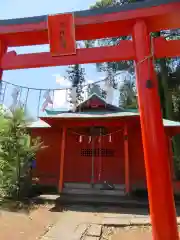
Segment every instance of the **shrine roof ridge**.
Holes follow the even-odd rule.
[[[67,12],[74,14],[75,17],[87,17],[99,15],[108,14],[126,11],[152,7],[168,4],[180,2],[180,0],[147,0],[142,2],[138,2],[127,4],[126,4],[119,6],[107,7],[101,8],[97,8],[86,10],[71,12]],[[0,20],[0,26],[12,25],[29,24],[38,23],[47,21],[48,15],[41,15],[43,16],[28,17],[22,18],[8,19]]]

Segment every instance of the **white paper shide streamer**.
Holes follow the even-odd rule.
[[[82,137],[83,138],[81,134],[79,137],[79,143],[82,143],[82,139],[83,141]]]
[[[109,142],[112,143],[112,137],[110,133],[109,136]]]
[[[45,110],[49,105],[53,105],[53,102],[50,95],[50,90],[47,90],[44,94],[43,98],[45,99],[42,106],[42,111],[46,111]]]
[[[92,139],[91,135],[90,137],[89,135],[88,143],[91,143]]]

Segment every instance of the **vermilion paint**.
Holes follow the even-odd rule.
[[[136,23],[134,27],[134,32],[133,39],[136,52],[136,63],[137,85],[140,115],[142,134],[146,174],[149,199],[153,234],[153,238],[156,240],[167,240],[172,239],[174,240],[179,239],[177,228],[175,205],[174,203],[173,194],[172,181],[170,169],[168,147],[163,125],[161,111],[156,74],[154,70],[151,43],[146,24],[145,22],[141,20]],[[147,86],[147,81],[151,81],[151,85]],[[146,57],[151,56],[150,59]]]

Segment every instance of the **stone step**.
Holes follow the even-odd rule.
[[[91,189],[76,189],[64,188],[63,191],[63,193],[68,194],[73,194],[71,195],[75,194],[78,195],[76,194],[83,195],[88,195],[105,196],[125,196],[125,192],[122,190],[107,190]]]
[[[98,205],[102,206],[105,205],[105,206],[110,204],[113,205],[119,205],[117,206],[136,208],[136,207],[141,208],[147,208],[148,206],[148,202],[134,200],[129,198],[125,196],[112,196],[105,195],[107,196],[101,195],[96,195],[78,194],[68,194],[62,193],[57,201],[57,203],[64,204],[88,204]]]
[[[55,194],[49,195],[44,194],[34,197],[32,201],[42,204],[50,203],[51,204],[53,203],[57,205],[62,207],[62,204],[77,204],[93,206],[95,205],[98,206],[106,206],[110,204],[112,205],[116,205],[127,208],[148,208],[148,203],[147,201],[132,199],[128,197],[124,196],[123,197],[119,196],[105,195],[107,196],[101,195],[97,195],[77,194],[68,194],[62,193],[59,195],[53,195]]]
[[[77,189],[92,189],[92,185],[88,183],[64,183],[64,188]],[[123,190],[125,189],[125,185],[123,184],[115,184],[113,185],[115,189],[119,190]],[[98,183],[93,185],[93,189],[101,189],[103,187],[103,183],[101,184]]]

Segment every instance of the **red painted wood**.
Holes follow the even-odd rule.
[[[54,15],[48,16],[48,35],[50,47],[50,51],[52,56],[59,56],[72,55],[76,53],[76,44],[75,35],[74,16],[71,14],[62,14],[58,15]]]
[[[61,143],[61,133],[59,130],[58,134],[55,130],[51,129],[38,129],[34,128],[36,129],[32,129],[31,134],[34,137],[41,137],[41,139],[46,147],[42,150],[39,151],[36,156],[36,167],[37,168],[33,169],[33,174],[34,178],[38,178],[38,183],[42,185],[49,185],[53,186],[58,187],[59,181],[60,161],[60,147],[59,147]]]
[[[161,30],[175,28],[179,28],[180,23],[179,14],[180,3],[174,3],[170,4],[164,4],[159,6],[155,6],[150,8],[143,8],[135,10],[118,12],[119,13],[105,14],[100,15],[85,17],[75,17],[76,35],[76,40],[88,40],[107,37],[113,37],[131,35],[133,30],[133,26],[137,19],[142,18],[146,20],[148,27],[149,32],[153,32]],[[0,34],[3,38],[7,42],[9,46],[20,46],[42,44],[48,44],[48,39],[47,22],[42,22],[40,23],[28,24],[12,25],[0,26]]]
[[[61,193],[63,189],[64,179],[64,166],[65,156],[66,140],[66,136],[67,130],[65,126],[62,129],[62,138],[60,152],[60,169],[59,184],[59,192]]]
[[[176,215],[173,195],[168,154],[167,145],[162,119],[156,75],[154,71],[152,60],[144,59],[151,54],[150,39],[148,34],[147,27],[144,21],[138,21],[134,27],[134,35],[133,37],[137,56],[136,63],[142,62],[136,66],[137,76],[137,83],[139,106],[141,123],[144,154],[146,172],[148,191],[153,234],[154,240],[175,240],[179,239],[177,229]],[[146,80],[152,80],[152,88],[146,88]]]
[[[15,34],[15,38],[16,38],[16,34],[23,32],[29,33],[30,32],[37,32],[38,34],[38,31],[43,31],[47,30],[47,22],[45,21],[43,21],[39,23],[17,24],[9,25],[1,25],[0,28],[0,34],[4,36],[10,34]]]
[[[131,60],[135,59],[135,53],[133,47],[133,43],[130,41],[121,41],[120,45],[112,47],[107,47],[84,49],[78,49],[76,55],[69,56],[57,57],[56,58],[52,57],[50,53],[42,53],[24,54],[16,55],[14,51],[6,54],[2,60],[2,68],[5,70],[9,70],[31,68],[43,67],[54,66],[58,66],[81,63],[79,64],[88,63],[106,62],[114,61],[127,60]],[[155,38],[154,41],[155,58],[171,57],[180,56],[180,40],[167,41],[162,38]]]
[[[2,41],[0,41],[0,80],[2,80],[3,73],[2,64],[2,59],[5,54],[6,54],[7,50],[7,45]]]
[[[81,157],[81,149],[85,148],[83,149],[91,148],[91,144],[88,143],[88,136],[82,138],[82,143],[79,142],[79,135],[74,133],[78,133],[78,129],[72,129],[67,132],[67,146],[65,152],[64,174],[64,182],[73,182],[90,183],[91,179],[91,158],[89,157]]]
[[[94,148],[99,148],[110,149],[114,151],[114,157],[100,157],[96,156],[94,159],[94,183],[98,183],[100,182],[107,181],[111,182],[115,184],[124,184],[124,179],[125,175],[124,168],[124,160],[123,131],[123,127],[122,131],[112,134],[112,142],[109,142],[109,136],[102,136],[101,141],[102,139],[101,145],[99,142],[99,137],[94,138]],[[74,133],[78,133],[78,129],[70,130],[72,131],[68,131],[67,138],[67,146],[71,146],[70,149],[67,147],[65,152],[64,179],[65,182],[72,182],[91,183],[92,161],[92,157],[85,156],[81,156],[81,149],[92,149],[92,142],[89,143],[89,136],[82,136],[82,142],[79,142],[79,135]],[[111,133],[120,129],[112,127],[108,129]],[[115,144],[117,141],[119,144]]]
[[[32,129],[32,136],[40,136],[47,148],[37,154],[37,167],[34,171],[34,177],[39,177],[39,183],[43,185],[51,185],[57,187],[59,186],[60,157],[60,147],[62,134],[61,129],[63,128],[54,128],[54,125],[52,129]],[[112,148],[115,152],[115,157],[110,159],[106,158],[102,159],[101,166],[100,165],[100,158],[96,157],[95,172],[95,181],[99,182],[99,172],[101,168],[101,181],[108,180],[114,183],[123,184],[125,183],[125,163],[124,144],[123,129],[124,123],[120,126],[114,127],[114,122],[107,126],[110,132],[120,129],[122,129],[122,132],[115,134],[112,138],[112,143],[109,143],[109,137],[102,138],[101,148]],[[84,138],[83,139],[82,143],[79,143],[79,136],[74,135],[67,132],[66,146],[65,151],[64,174],[64,182],[85,182],[90,183],[91,177],[91,163],[89,157],[80,158],[80,152],[81,148],[89,148],[88,137]],[[135,185],[141,187],[146,185],[146,181],[144,161],[142,140],[140,124],[138,119],[135,119],[135,122],[128,124],[128,134],[129,174],[131,182],[131,186]],[[100,144],[97,138],[95,147],[99,147]],[[86,121],[86,126],[90,125],[88,121]],[[99,122],[97,123],[102,126],[104,124]],[[73,130],[78,133],[78,128]],[[118,145],[113,143],[118,142]],[[118,122],[121,120],[115,120]],[[63,125],[65,125],[64,121]]]
[[[140,123],[138,120],[133,126],[129,126],[128,124],[128,137],[129,157],[129,165],[130,169],[129,174],[130,174],[131,186],[134,184],[138,184],[142,185],[142,184],[146,185],[146,181],[145,166],[144,161],[143,148],[141,130]]]
[[[115,128],[111,126],[110,128],[109,126],[109,132],[114,132],[111,136],[111,138],[112,142],[109,142],[109,136],[102,137],[102,140],[101,147],[105,149],[110,149],[114,151],[114,156],[112,157],[104,157],[100,158],[100,157],[96,159],[97,163],[95,166],[96,168],[96,182],[98,182],[99,180],[99,173],[101,173],[100,175],[100,182],[107,181],[111,183],[118,184],[125,184],[125,170],[124,172],[125,164],[124,146],[123,143],[123,127],[119,128]],[[97,142],[97,146],[99,146],[98,137],[96,140]]]
[[[105,127],[112,127],[110,126],[119,127],[123,127],[125,121],[127,121],[130,125],[134,123],[134,121],[139,120],[139,116],[134,116],[129,119],[129,117],[113,118],[103,118],[105,119],[100,118],[96,118],[92,119],[88,118],[84,119],[78,118],[77,119],[71,118],[73,119],[66,118],[66,119],[46,117],[42,117],[40,118],[54,128],[60,128],[65,125],[65,126],[70,127],[82,127],[95,126],[99,126],[103,125]]]
[[[130,171],[129,156],[129,144],[128,127],[126,123],[124,126],[124,152],[125,168],[125,190],[127,195],[131,194],[130,193]]]
[[[21,54],[16,56],[8,54],[3,58],[2,63],[2,68],[5,70],[17,69],[34,68],[40,67],[57,66],[76,64],[105,62],[114,61],[126,60],[133,59],[135,58],[135,54],[133,49],[133,45],[131,41],[122,41],[120,45],[116,46],[108,47],[101,47],[85,49],[78,49],[76,55],[68,56],[56,57],[52,57],[50,53],[45,53],[25,54]]]
[[[155,57],[158,58],[162,58],[171,57],[180,56],[180,40],[176,40],[170,41],[165,40],[163,37],[158,37],[160,38],[154,38],[154,49]]]

